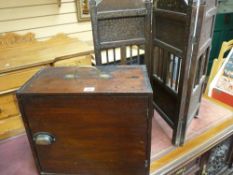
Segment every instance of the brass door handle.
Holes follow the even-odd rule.
[[[36,133],[33,135],[33,139],[36,144],[39,145],[50,145],[54,142],[55,142],[56,139],[55,138],[52,134],[45,132],[37,132],[39,133]]]

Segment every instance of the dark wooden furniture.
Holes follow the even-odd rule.
[[[90,3],[91,18],[92,24],[93,34],[95,53],[96,65],[100,65],[106,62],[105,64],[111,64],[115,63],[126,64],[146,64],[149,69],[150,61],[150,50],[151,14],[151,9],[152,5],[150,0],[125,0],[121,2],[113,0],[106,0],[100,1],[97,5],[95,0],[91,0]],[[140,57],[140,48],[145,48],[145,54],[144,58]],[[120,48],[120,62],[116,57],[117,54],[115,50]],[[134,49],[137,53],[137,57],[133,57]],[[103,60],[103,53],[106,58],[106,60]],[[113,55],[113,60],[109,60],[111,59],[110,55]]]
[[[184,143],[187,127],[191,122],[194,117],[198,115],[200,103],[203,91],[203,87],[205,80],[212,37],[216,12],[217,0],[208,0],[192,2],[188,0],[188,2],[177,0],[159,0],[154,2],[152,36],[153,40],[152,67],[153,70],[152,81],[154,93],[154,106],[163,117],[174,130],[172,142],[176,145],[181,145]]]
[[[17,96],[24,123],[38,169],[41,174],[50,174],[48,173],[63,174],[128,175],[149,175],[151,136],[151,119],[153,114],[152,103],[152,93],[145,66],[106,66],[108,67],[86,68],[48,68],[41,71],[37,74],[17,92]]]
[[[127,63],[126,56],[126,50],[125,46],[139,45],[143,44],[145,48],[145,60],[154,92],[154,106],[163,117],[169,124],[174,131],[172,142],[178,146],[183,145],[187,127],[195,116],[198,116],[199,109],[207,67],[216,12],[217,0],[190,1],[180,0],[154,0],[152,11],[150,1],[134,0],[120,1],[104,0],[96,4],[96,0],[91,0],[90,2],[96,62],[98,65],[102,64],[102,55],[106,53],[107,63],[109,59],[109,49],[112,48],[114,53],[117,46],[121,48],[121,53],[122,64],[128,64],[135,63],[131,52],[131,59]],[[115,63],[115,53],[113,55]],[[150,20],[152,14],[152,23]],[[100,51],[107,50],[104,53]]]

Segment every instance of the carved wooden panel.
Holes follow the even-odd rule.
[[[152,5],[149,0],[144,1],[142,0],[126,0],[122,1],[104,0],[100,2],[96,2],[95,0],[91,0],[90,3],[91,13],[91,17],[93,32],[96,65],[107,64],[146,64],[149,70],[150,54],[151,11]],[[145,49],[145,56],[142,58],[140,54],[140,49]],[[137,48],[138,53],[136,57],[133,57],[133,52],[136,52],[132,48]],[[116,51],[120,49],[120,60],[117,59]],[[113,59],[109,57],[112,55]]]
[[[104,42],[117,41],[128,39],[143,38],[145,38],[145,32],[144,17],[131,17],[127,18],[120,18],[112,19],[100,20],[98,25],[99,35],[100,42]]]
[[[174,11],[186,13],[187,10],[188,0],[157,0],[157,8],[169,10]]]
[[[158,42],[162,44],[160,41],[161,41],[164,43],[168,44],[172,47],[174,47],[180,50],[184,50],[185,46],[186,48],[185,41],[186,36],[185,30],[186,24],[181,20],[183,19],[177,20],[175,20],[172,15],[171,13],[171,16],[165,16],[162,10],[154,14],[153,25],[154,25],[153,29],[154,31],[153,37],[157,38],[156,39],[155,42]]]

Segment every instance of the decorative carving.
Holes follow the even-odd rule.
[[[125,38],[130,39],[139,38],[143,38],[145,34],[144,33],[145,28],[144,23],[144,17],[132,17],[130,18],[126,18],[112,19],[101,21],[99,21],[98,26],[99,24],[100,40],[102,42],[107,42],[111,41],[124,40]]]
[[[215,147],[211,152],[208,163],[207,168],[207,174],[210,175],[215,175],[219,172],[225,167],[227,166],[226,161],[227,157],[230,147],[231,140],[229,138],[228,140]]]
[[[157,3],[157,8],[164,9],[168,10],[181,12],[186,13],[187,8],[188,4],[186,0],[158,0]]]
[[[32,33],[28,33],[24,35],[20,35],[15,33],[6,33],[5,35],[1,35],[0,38],[0,48],[7,48],[17,45],[15,44],[28,43],[34,42],[36,41],[35,36],[36,35]]]

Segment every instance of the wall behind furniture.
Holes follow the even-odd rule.
[[[7,32],[13,32],[23,34],[30,32],[35,33],[38,40],[43,40],[48,39],[53,36],[59,33],[65,33],[72,37],[76,37],[81,40],[86,41],[92,43],[91,25],[90,22],[78,22],[77,19],[75,0],[61,0],[61,6],[59,7],[56,0],[0,0],[0,35],[1,35]]]

